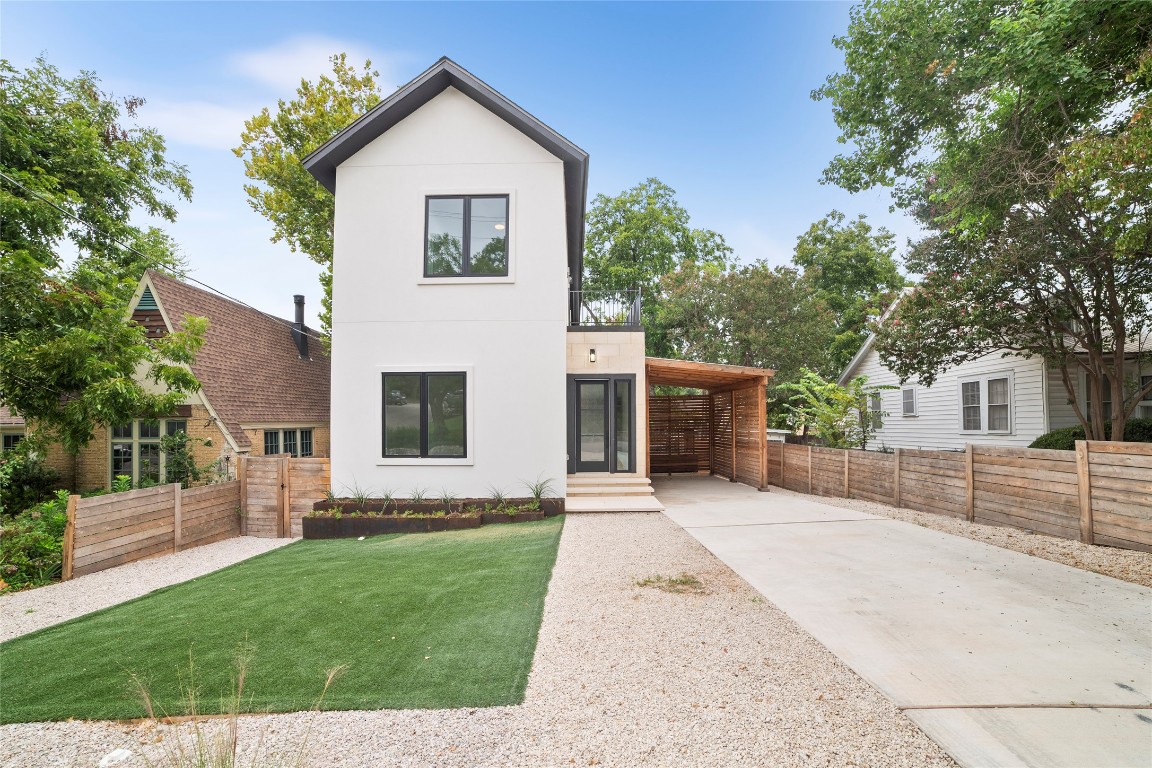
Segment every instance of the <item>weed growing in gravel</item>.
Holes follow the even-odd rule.
[[[658,574],[635,582],[638,587],[651,587],[667,592],[679,594],[689,593],[696,594],[701,594],[706,591],[703,582],[693,575],[683,572],[675,577],[666,577]]]
[[[200,714],[199,690],[195,682],[195,668],[190,650],[188,679],[183,688],[186,714],[173,718],[159,712],[146,684],[133,673],[132,682],[144,705],[150,721],[157,726],[168,724],[171,728],[162,739],[163,753],[157,764],[144,755],[144,759],[151,768],[239,768],[242,764],[239,758],[238,721],[241,713],[246,712],[244,690],[254,648],[247,641],[237,649],[231,691],[221,705],[223,716],[207,718]],[[316,715],[320,711],[324,698],[334,681],[345,670],[343,665],[328,671],[322,690],[311,710],[312,716],[298,745],[288,753],[268,754],[264,748],[262,735],[251,754],[248,765],[269,768],[302,768],[307,762],[307,747]]]

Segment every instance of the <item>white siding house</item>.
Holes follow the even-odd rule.
[[[904,382],[883,364],[873,345],[875,337],[869,337],[838,379],[841,385],[862,374],[870,386],[896,386],[876,394],[869,409],[886,414],[875,417],[880,424],[870,449],[907,448],[961,450],[968,444],[1026,447],[1038,437],[1050,431],[1080,425],[1058,370],[1048,369],[1040,357],[1025,358],[997,351],[961,364],[940,374],[930,388],[912,380]],[[1080,408],[1088,413],[1083,375],[1076,373],[1073,382]],[[1131,381],[1147,380],[1150,370],[1139,370],[1134,364],[1126,373]],[[1138,405],[1133,417],[1152,418],[1152,400]]]

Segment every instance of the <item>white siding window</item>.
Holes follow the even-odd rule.
[[[883,413],[881,397],[880,393],[872,393],[870,396],[870,409],[871,425],[874,430],[878,430],[883,428]]]
[[[902,388],[902,415],[906,417],[917,416],[916,391],[914,387]]]
[[[992,374],[976,379],[963,380],[960,384],[960,406],[961,430],[965,432],[998,433],[1012,433],[1012,383],[1011,376],[1007,374]]]

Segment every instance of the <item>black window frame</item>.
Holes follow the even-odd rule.
[[[468,459],[468,400],[467,391],[469,387],[468,374],[462,370],[447,371],[381,371],[381,460],[392,460],[417,459],[419,460]],[[462,453],[458,455],[439,454],[429,455],[428,392],[428,378],[436,376],[460,376],[463,381],[463,390],[461,398],[461,441]],[[387,450],[387,421],[388,393],[387,380],[388,376],[419,376],[419,455],[388,455]]]
[[[423,264],[423,274],[426,279],[474,278],[479,279],[508,277],[511,256],[510,247],[510,194],[443,194],[443,195],[425,195],[425,218]],[[486,273],[475,275],[471,273],[470,237],[471,233],[471,202],[475,199],[504,199],[506,213],[504,234],[505,248],[505,265],[502,273]],[[463,201],[463,213],[461,255],[461,273],[456,275],[433,274],[429,272],[429,255],[428,251],[429,235],[430,200],[450,200],[459,199]]]

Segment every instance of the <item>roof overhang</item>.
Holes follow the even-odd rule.
[[[645,368],[648,385],[675,386],[702,389],[712,392],[760,386],[765,386],[776,371],[769,369],[649,357],[645,357]]]
[[[588,154],[563,136],[527,112],[447,57],[443,57],[427,70],[386,98],[303,160],[304,167],[330,192],[336,193],[336,170],[339,165],[448,88],[454,87],[531,139],[563,162],[566,210],[568,259],[573,289],[579,289],[582,261],[588,166]]]

